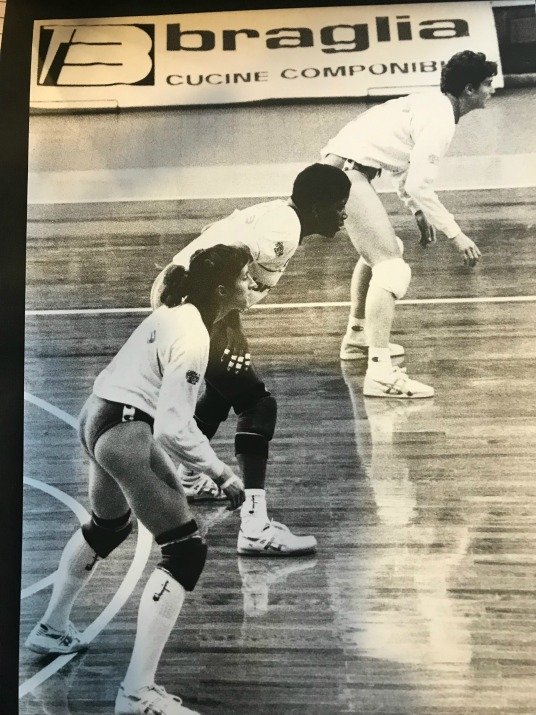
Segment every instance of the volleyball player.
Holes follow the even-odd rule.
[[[415,216],[423,246],[435,241],[436,229],[444,233],[467,264],[472,266],[482,257],[479,248],[461,229],[453,217],[437,198],[434,187],[440,161],[447,151],[460,118],[474,110],[485,107],[493,92],[492,79],[497,71],[497,63],[487,60],[483,53],[464,51],[454,55],[442,69],[440,91],[423,92],[388,101],[367,111],[346,125],[322,150],[323,161],[346,171],[352,182],[346,227],[351,240],[360,255],[351,280],[351,309],[347,330],[341,345],[340,358],[346,360],[357,359],[368,354],[368,364],[363,389],[365,395],[392,398],[425,398],[435,394],[432,387],[412,379],[404,371],[392,364],[391,357],[404,355],[404,347],[389,342],[396,299],[401,299],[407,291],[411,276],[410,266],[402,259],[403,247],[371,182],[384,169],[397,181],[398,195]]]
[[[205,379],[205,389],[197,404],[195,416],[199,429],[210,439],[214,436],[221,422],[226,420],[232,407],[237,416],[235,450],[245,485],[246,498],[241,510],[241,521],[237,549],[239,554],[285,556],[312,553],[317,549],[315,536],[296,536],[285,526],[268,518],[265,485],[269,447],[276,425],[277,404],[252,364],[248,346],[242,330],[239,311],[233,311],[214,325],[211,334],[210,356]],[[173,264],[185,265],[194,251],[218,243],[247,246],[253,257],[249,271],[257,284],[252,303],[258,302],[276,285],[297,248],[308,235],[318,234],[331,238],[342,228],[346,217],[345,206],[350,190],[350,181],[344,172],[332,166],[318,163],[304,169],[295,179],[291,199],[264,202],[233,213],[229,216],[212,224],[173,258]],[[193,469],[188,473],[182,470],[182,479],[190,498],[218,498],[221,492],[207,473],[198,474]],[[151,294],[151,305],[157,307],[165,269],[155,281]]]
[[[144,320],[94,382],[93,392],[83,408],[80,419],[80,439],[89,457],[89,494],[92,511],[91,520],[77,531],[63,551],[47,612],[25,640],[28,648],[43,655],[71,653],[86,648],[82,635],[69,620],[73,603],[100,563],[131,534],[131,512],[151,531],[163,555],[147,582],[140,601],[136,636],[131,661],[116,698],[115,713],[160,713],[168,715],[194,712],[182,705],[181,700],[155,684],[154,679],[160,656],[180,611],[187,591],[193,590],[204,567],[207,549],[175,473],[180,464],[210,475],[236,509],[245,498],[241,479],[218,458],[193,419],[199,388],[204,376],[209,355],[209,331],[231,311],[246,309],[254,282],[248,273],[249,252],[244,248],[216,245],[193,254],[188,271],[181,265],[166,271],[161,298],[162,306]]]

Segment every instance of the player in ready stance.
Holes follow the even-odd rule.
[[[396,300],[406,295],[412,271],[403,258],[403,247],[371,182],[384,169],[397,181],[399,197],[414,214],[421,234],[421,245],[435,241],[436,230],[443,232],[452,242],[467,264],[473,265],[482,257],[478,247],[460,228],[452,216],[437,198],[434,187],[440,161],[447,151],[460,118],[474,110],[485,107],[493,92],[492,79],[497,71],[496,63],[487,60],[484,54],[465,51],[454,55],[442,69],[440,91],[423,92],[388,101],[367,111],[346,125],[322,150],[323,161],[346,171],[352,182],[346,227],[351,240],[360,255],[351,280],[351,311],[340,351],[341,359],[350,360],[369,355],[363,390],[366,396],[405,398],[426,398],[435,394],[432,387],[412,379],[404,371],[392,364],[391,358],[404,355],[404,347],[389,342]]]

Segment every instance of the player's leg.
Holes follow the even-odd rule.
[[[267,390],[252,364],[248,370],[237,374],[223,370],[213,373],[206,380],[212,390],[216,391],[226,400],[231,403],[237,416],[237,429],[235,437],[235,452],[245,487],[246,498],[241,508],[241,526],[238,541],[238,553],[258,555],[298,555],[315,552],[316,548],[316,540],[314,536],[296,536],[286,527],[269,519],[268,515],[265,485],[270,443],[274,434],[277,417],[277,401]]]
[[[365,394],[373,396],[415,398],[433,396],[433,388],[408,378],[405,373],[392,365],[389,338],[394,317],[395,301],[405,296],[411,277],[411,270],[403,259],[400,244],[381,201],[366,177],[358,171],[350,171],[352,185],[347,207],[346,229],[356,249],[371,268],[371,278],[366,296],[364,329],[369,346],[367,372],[364,385]],[[361,290],[359,286],[353,285],[354,291]],[[356,295],[353,300],[357,305],[358,299]]]
[[[85,647],[82,637],[70,621],[71,610],[77,597],[95,572],[99,560],[105,558],[127,538],[132,528],[129,505],[122,491],[113,478],[97,464],[86,442],[91,425],[98,418],[92,401],[88,399],[80,417],[80,439],[90,458],[89,475],[89,494],[92,513],[91,519],[75,532],[63,550],[55,577],[51,597],[44,615],[27,637],[26,646],[35,652],[44,654],[73,652]]]
[[[155,684],[155,675],[161,655],[184,602],[186,592],[193,590],[204,567],[207,549],[189,509],[183,489],[175,477],[174,468],[167,456],[154,440],[149,426],[142,421],[117,425],[101,436],[95,447],[96,458],[115,479],[127,497],[135,514],[153,534],[161,549],[162,558],[148,579],[139,603],[136,637],[130,662],[116,699],[116,713],[140,713],[147,712],[188,713],[192,711],[183,706],[180,700]]]

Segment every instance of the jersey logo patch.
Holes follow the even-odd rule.
[[[429,163],[434,165],[439,163],[439,158],[437,155],[431,154],[428,158]]]
[[[186,378],[187,382],[194,385],[197,384],[200,378],[200,375],[196,372],[192,370],[190,370],[186,372]]]
[[[283,255],[284,251],[284,247],[282,242],[276,242],[274,246],[274,251],[276,256],[279,257]]]

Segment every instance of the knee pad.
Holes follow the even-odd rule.
[[[277,418],[277,401],[268,394],[261,398],[252,406],[239,414],[237,424],[237,432],[235,438],[235,454],[253,454],[268,457],[268,443],[272,439],[275,429]]]
[[[158,563],[159,567],[165,570],[179,583],[183,586],[186,591],[193,591],[202,572],[205,564],[207,553],[207,546],[198,531],[196,521],[192,520],[174,530],[165,533],[156,538],[156,542],[161,545],[162,560]]]
[[[81,527],[84,538],[88,544],[100,558],[105,558],[122,543],[128,537],[132,530],[132,523],[130,519],[131,511],[129,510],[124,516],[114,519],[102,519],[93,513],[91,520]]]
[[[398,257],[385,260],[375,265],[372,269],[372,275],[371,284],[380,287],[394,295],[396,299],[401,299],[405,294],[409,286],[411,278],[411,270],[408,264],[402,258]]]

